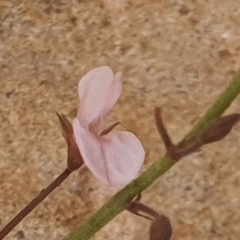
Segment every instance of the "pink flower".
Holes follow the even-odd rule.
[[[103,66],[102,67],[96,68],[90,71],[80,80],[78,88],[80,101],[80,105],[77,117],[73,121],[73,127],[75,139],[81,154],[86,165],[96,177],[105,183],[116,187],[120,187],[124,186],[137,177],[138,175],[144,160],[145,154],[143,147],[137,137],[132,133],[125,131],[112,130],[116,124],[110,126],[108,130],[104,132],[104,121],[105,117],[112,107],[115,105],[119,98],[122,90],[121,73],[117,73],[114,77],[111,67]]]

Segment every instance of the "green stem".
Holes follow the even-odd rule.
[[[111,200],[104,205],[91,217],[87,220],[78,228],[69,235],[65,240],[87,240],[91,237],[100,229],[125,209],[125,203],[133,199],[136,195],[140,193],[148,187],[158,178],[162,175],[174,165],[174,162],[170,159],[166,157],[162,157],[161,159],[153,164],[139,177],[113,196]],[[199,121],[193,129],[184,139],[189,139],[190,137],[198,135],[201,131],[208,123],[217,118],[228,108],[231,103],[236,97],[240,91],[240,72],[233,80],[222,95],[218,99],[212,107],[208,111],[204,117]]]
[[[190,132],[184,139],[188,139],[199,134],[204,127],[209,123],[223,114],[223,113],[230,105],[235,98],[236,98],[240,91],[240,71],[234,78],[225,91],[221,94],[217,100],[207,112],[198,122]]]

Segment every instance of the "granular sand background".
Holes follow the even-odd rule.
[[[238,0],[188,1],[124,1],[124,7],[111,8],[97,1],[47,0],[0,0],[0,183],[0,228],[4,225],[59,174],[63,171],[66,165],[66,146],[61,134],[55,111],[66,114],[70,119],[74,118],[78,104],[77,85],[80,78],[92,68],[103,65],[110,65],[116,71],[122,71],[124,78],[124,89],[119,102],[109,116],[109,122],[121,121],[125,129],[134,132],[143,143],[147,156],[143,170],[164,154],[164,147],[154,125],[153,110],[156,105],[162,108],[165,122],[172,137],[177,142],[186,134],[226,87],[240,67],[240,4]],[[174,232],[172,240],[190,240],[194,239],[239,240],[240,228],[240,173],[239,168],[240,124],[222,141],[205,147],[201,152],[185,158],[143,193],[143,202],[169,217],[172,223]],[[68,179],[19,225],[5,240],[30,239],[40,240],[45,239],[60,240],[78,226],[108,200],[116,190],[103,185],[90,174],[87,169],[83,168]],[[121,239],[128,240],[147,239],[149,222],[125,212],[118,216],[91,239]],[[237,98],[226,113],[240,112],[240,98]]]

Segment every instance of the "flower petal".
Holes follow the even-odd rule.
[[[78,147],[86,165],[92,172],[96,177],[105,183],[116,187],[120,187],[124,186],[137,177],[138,175],[144,160],[145,154],[144,150],[140,142],[134,134],[128,132],[122,131],[113,131],[108,134],[103,136],[97,137],[93,134],[80,127],[79,123],[76,118],[73,123],[74,133]]]
[[[78,119],[82,127],[88,129],[89,124],[99,122],[99,119],[105,115],[116,103],[120,95],[122,90],[121,77],[121,73],[117,73],[115,77],[111,69],[111,68],[106,66],[102,66],[94,69],[88,72],[80,81],[78,87],[80,102],[80,106],[78,114]]]
[[[102,159],[104,159],[103,150],[102,152],[101,144],[98,140],[98,138],[92,133],[81,127],[77,118],[76,117],[73,121],[73,129],[76,142],[85,164],[92,172],[95,176],[95,177],[99,179],[105,183],[109,183],[108,182],[105,163]]]
[[[104,153],[106,164],[106,170],[108,175],[109,183],[110,185],[118,187],[122,187],[126,185],[133,180],[138,177],[140,171],[144,161],[145,156],[145,152],[140,141],[138,139],[134,134],[126,131],[113,131],[108,134],[101,137],[102,148]]]
[[[109,89],[109,92],[105,103],[102,110],[102,114],[105,115],[106,115],[116,103],[118,100],[122,91],[122,83],[121,78],[122,80],[122,75],[119,71],[114,77],[114,80],[112,84],[111,89]]]

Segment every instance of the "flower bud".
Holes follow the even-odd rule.
[[[159,216],[155,217],[155,220],[151,223],[150,227],[149,238],[151,240],[170,240],[170,239],[172,235],[172,229],[171,224],[169,219],[163,215],[158,215]]]
[[[202,134],[201,137],[203,144],[207,144],[218,141],[225,137],[231,130],[234,125],[240,120],[240,114],[233,114],[223,117],[219,118],[215,120],[211,123],[204,129]]]
[[[61,115],[58,113],[56,113],[60,123],[62,130],[62,134],[67,144],[68,148],[68,156],[67,160],[68,168],[72,171],[76,170],[77,169],[83,165],[83,160],[78,147],[76,143],[75,138],[73,133],[73,129],[72,125],[68,120],[63,114]]]

